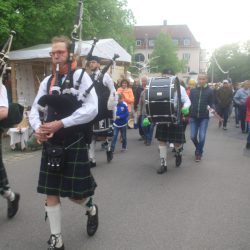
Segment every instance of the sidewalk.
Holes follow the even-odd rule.
[[[6,134],[5,132],[2,138],[2,148],[3,156],[11,154],[15,154],[16,153],[20,154],[21,152],[25,153],[26,152],[38,151],[36,150],[31,150],[31,149],[27,147],[22,151],[20,145],[18,143],[15,150],[12,150],[10,146],[10,136],[6,135]]]

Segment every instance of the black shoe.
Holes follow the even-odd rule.
[[[113,158],[113,154],[112,150],[107,150],[106,152],[107,158],[107,162],[110,162]]]
[[[18,210],[19,206],[20,195],[19,193],[15,193],[15,199],[13,201],[9,201],[8,199],[8,207],[7,214],[8,218],[11,218],[15,216]]]
[[[90,168],[96,167],[96,162],[94,162],[90,161]]]
[[[64,250],[64,244],[60,247],[56,247],[56,245],[58,241],[58,240],[57,236],[52,234],[49,239],[47,243],[50,245],[48,249],[46,250]]]
[[[250,143],[247,143],[246,145],[246,149],[250,149]]]
[[[160,168],[157,169],[157,173],[160,174],[164,174],[162,173],[167,172],[167,166],[161,165]]]
[[[92,216],[89,211],[88,213],[87,211],[86,215],[88,216],[87,223],[87,233],[89,236],[93,236],[96,232],[98,228],[99,221],[98,216],[98,209],[97,205],[94,205],[96,209],[96,214]]]
[[[182,161],[182,155],[179,153],[175,155],[176,159],[175,163],[176,161],[176,167],[179,167],[181,165]]]

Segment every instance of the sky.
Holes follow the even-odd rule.
[[[131,9],[136,20],[136,25],[163,25],[163,20],[167,20],[167,25],[177,25],[186,24],[189,28],[198,42],[200,42],[201,48],[206,50],[211,53],[217,48],[227,44],[243,42],[250,40],[250,0],[188,0],[127,0],[129,9]]]

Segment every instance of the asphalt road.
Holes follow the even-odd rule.
[[[63,239],[67,250],[181,250],[250,250],[250,152],[244,149],[246,142],[246,135],[241,134],[239,129],[234,128],[232,120],[229,124],[229,131],[219,130],[216,121],[211,120],[208,130],[204,156],[200,163],[194,162],[194,148],[189,138],[189,128],[187,128],[187,143],[184,148],[183,162],[180,168],[175,168],[173,153],[169,151],[168,173],[161,175],[156,174],[156,169],[159,164],[157,141],[147,148],[139,139],[138,130],[128,130],[128,151],[124,153],[119,152],[120,146],[118,142],[117,151],[112,162],[108,164],[104,152],[98,147],[98,166],[92,170],[98,184],[94,200],[99,206],[100,225],[96,235],[91,238],[86,235],[86,217],[82,208],[66,199],[62,200],[63,217],[62,224]],[[5,159],[10,182],[14,190],[21,193],[20,209],[16,217],[11,220],[6,219],[6,201],[1,198],[0,205],[0,250],[44,250],[48,248],[46,242],[49,237],[49,223],[44,221],[44,196],[36,193],[40,156],[40,151],[22,153],[18,152],[6,154]]]

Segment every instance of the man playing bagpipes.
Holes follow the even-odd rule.
[[[2,80],[4,75],[8,59],[8,54],[10,50],[12,42],[13,36],[16,32],[12,31],[7,41],[1,50],[0,55],[0,193],[7,201],[7,218],[13,218],[16,214],[18,210],[19,206],[20,194],[12,191],[10,187],[5,167],[3,162],[2,147],[2,136],[4,128],[8,128],[13,124],[8,121],[9,116],[14,117],[14,121],[16,116],[18,116],[16,112],[11,115],[10,108],[8,101],[7,92],[6,88],[3,84]]]
[[[96,165],[95,146],[98,135],[106,138],[107,149],[106,154],[107,152],[107,162],[111,161],[113,157],[112,154],[113,154],[110,147],[108,139],[108,134],[112,128],[112,124],[111,119],[113,119],[114,110],[117,104],[116,91],[113,80],[108,73],[105,73],[100,81],[95,85],[95,89],[97,93],[98,99],[98,115],[95,119],[96,123],[94,127],[96,126],[96,130],[94,129],[92,141],[90,145],[89,154],[91,167],[95,167]],[[101,73],[100,68],[100,58],[97,56],[91,56],[89,59],[89,67],[91,71],[90,77],[94,82],[100,73]],[[102,125],[100,129],[99,123]]]
[[[93,177],[90,171],[90,166],[88,156],[88,150],[86,138],[86,132],[80,127],[84,124],[87,124],[93,120],[98,112],[98,102],[96,93],[93,87],[83,102],[78,101],[78,108],[71,114],[58,120],[57,112],[54,112],[56,119],[50,118],[52,121],[47,121],[48,112],[43,111],[42,120],[39,114],[39,100],[44,97],[49,96],[58,90],[61,94],[55,95],[58,100],[61,95],[66,101],[66,95],[64,96],[63,91],[65,84],[65,80],[70,79],[69,84],[74,87],[78,85],[78,95],[84,94],[86,90],[91,86],[92,82],[88,74],[84,72],[81,78],[81,82],[77,83],[82,70],[76,70],[77,63],[74,59],[69,64],[70,44],[70,40],[65,37],[54,37],[52,40],[52,48],[50,55],[52,60],[53,70],[52,75],[45,78],[41,83],[30,113],[29,120],[32,127],[35,131],[35,136],[43,145],[39,177],[37,191],[46,195],[45,210],[49,220],[51,235],[48,242],[50,250],[55,249],[64,249],[64,245],[61,233],[61,208],[60,197],[67,197],[72,201],[80,205],[86,211],[87,219],[87,232],[89,236],[95,235],[98,225],[98,206],[92,203],[92,197],[97,186]],[[69,104],[65,102],[60,111],[70,110]]]

